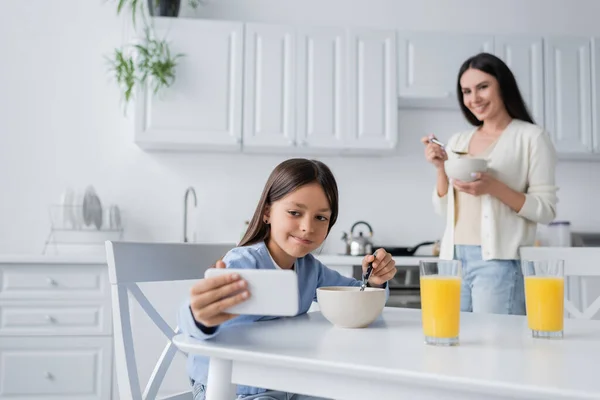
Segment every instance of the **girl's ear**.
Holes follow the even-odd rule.
[[[263,215],[263,222],[267,224],[271,223],[270,222],[270,205],[266,205],[265,208]]]

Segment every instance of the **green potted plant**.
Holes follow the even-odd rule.
[[[125,110],[137,91],[148,86],[152,88],[155,95],[162,89],[167,88],[175,81],[175,70],[178,60],[184,54],[172,54],[166,40],[156,38],[151,30],[147,27],[143,40],[138,43],[128,45],[120,49],[115,49],[113,57],[109,59],[114,76],[122,92]]]
[[[136,23],[136,14],[141,13],[144,26],[144,38],[137,43],[126,45],[115,50],[112,56],[108,57],[111,71],[122,92],[122,96],[124,111],[126,113],[129,103],[135,96],[136,92],[147,87],[151,87],[156,95],[160,90],[170,87],[175,80],[175,75],[178,59],[184,56],[183,54],[172,54],[166,39],[157,39],[151,24],[151,16],[159,16],[178,17],[181,0],[147,0],[147,8],[142,0],[118,0],[117,14],[121,13],[125,7],[130,9],[134,28]],[[188,0],[191,7],[196,8],[199,4],[199,0]]]

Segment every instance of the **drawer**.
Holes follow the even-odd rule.
[[[0,336],[11,335],[110,335],[112,330],[111,321],[111,310],[108,299],[103,302],[98,300],[94,301],[60,302],[18,301],[12,300],[0,302]]]
[[[92,298],[98,298],[109,296],[109,288],[107,267],[98,265],[71,265],[67,266],[57,265],[39,265],[21,264],[19,265],[4,265],[0,267],[0,298],[41,299]]]
[[[33,338],[3,338],[0,342],[0,400],[35,399],[56,400],[60,399],[97,400],[108,400],[111,395],[111,339],[107,338],[48,338],[43,341]]]

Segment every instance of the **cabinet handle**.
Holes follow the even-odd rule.
[[[50,380],[54,380],[54,376],[49,372],[45,372],[44,376],[45,376],[46,379]]]
[[[48,276],[47,281],[50,286],[57,286],[57,283],[53,278],[49,277]]]

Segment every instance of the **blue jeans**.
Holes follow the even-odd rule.
[[[520,260],[482,260],[481,246],[465,245],[455,245],[455,259],[460,260],[462,264],[461,311],[467,311],[483,313],[525,315],[524,277],[522,273]]]
[[[239,396],[238,395],[237,399],[249,400],[327,400],[317,397],[313,397],[304,395],[294,394],[278,391],[267,391],[257,395]],[[192,383],[193,389],[193,400],[205,400],[206,392],[206,386],[198,382]]]

